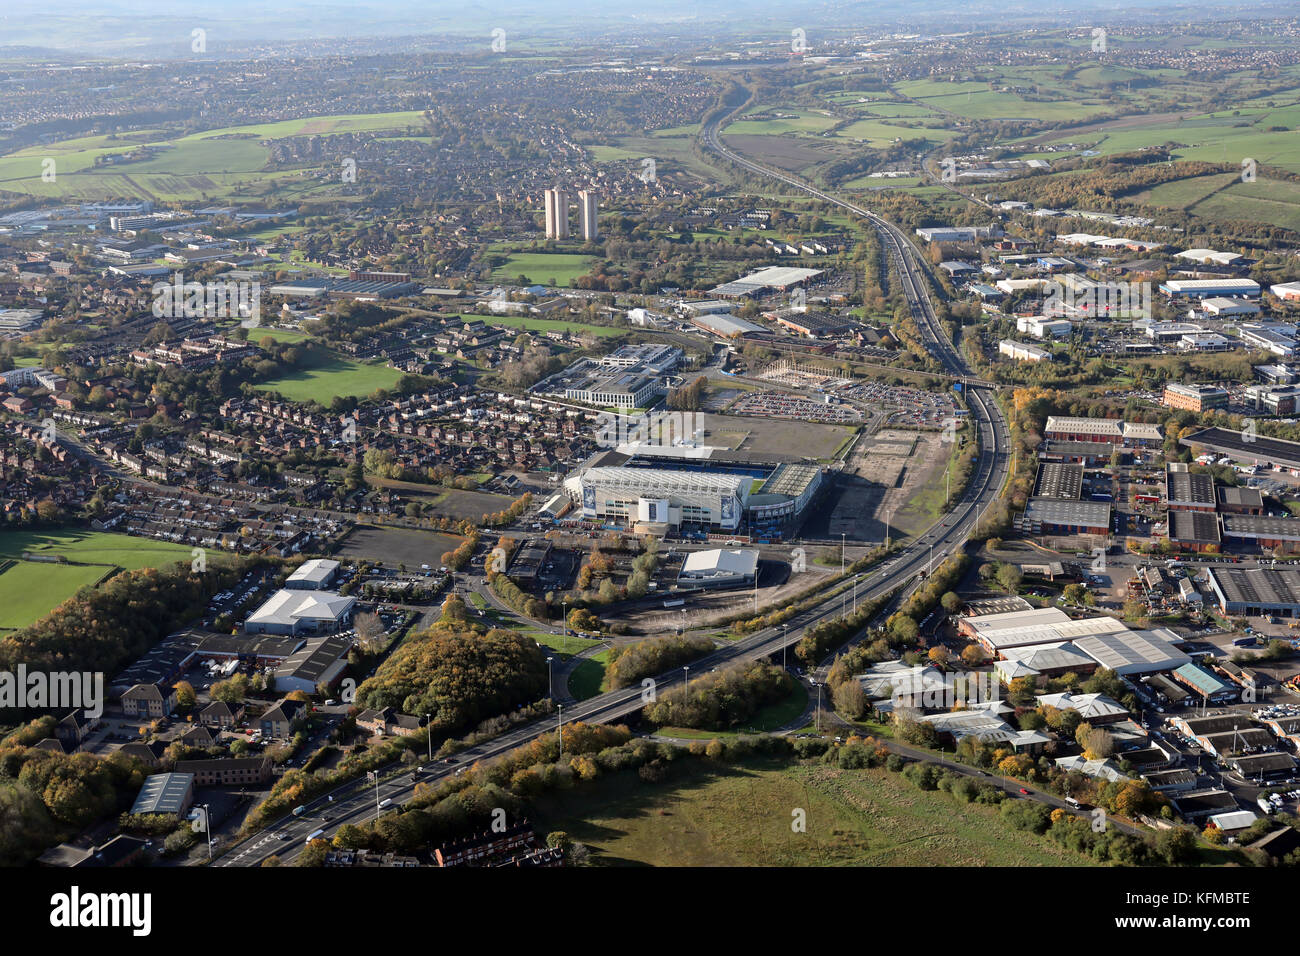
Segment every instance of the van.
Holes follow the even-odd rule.
[[[299,816],[303,814],[306,809],[305,805],[300,805],[292,811],[294,816]]]
[[[381,809],[388,807],[392,804],[392,798],[386,798],[380,802],[379,807]]]
[[[1080,809],[1080,804],[1078,800],[1072,797],[1066,797],[1064,801],[1066,805],[1074,809]]]

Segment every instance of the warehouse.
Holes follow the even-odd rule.
[[[276,691],[283,693],[302,691],[309,694],[314,693],[319,686],[332,684],[347,664],[347,655],[354,643],[350,634],[335,634],[311,640],[300,650],[288,658],[274,671],[274,686]]]
[[[697,316],[691,320],[693,325],[702,330],[722,338],[731,338],[738,335],[763,332],[763,328],[752,323],[729,314],[708,313]]]
[[[679,588],[720,588],[744,586],[751,586],[756,583],[759,551],[751,549],[737,549],[733,550],[714,549],[703,551],[690,552],[685,559],[677,580]]]
[[[722,298],[737,298],[747,296],[758,296],[770,291],[785,291],[791,288],[804,285],[817,276],[822,275],[824,270],[793,267],[768,267],[754,272],[731,282],[725,283],[713,289],[710,294]]]
[[[1223,516],[1223,538],[1238,544],[1254,546],[1263,549],[1281,548],[1293,552],[1300,543],[1300,518],[1232,514]]]
[[[246,634],[275,634],[289,636],[334,633],[350,623],[357,599],[330,592],[279,590],[246,620],[244,628]]]
[[[777,324],[798,334],[812,338],[837,335],[852,329],[857,323],[851,319],[824,312],[814,311],[782,310],[776,317]]]
[[[1104,536],[1109,533],[1111,504],[1104,501],[1072,501],[1050,498],[1031,498],[1021,521],[1023,529],[1033,534],[1064,535],[1089,535]]]
[[[1244,437],[1240,430],[1217,428],[1205,429],[1179,439],[1179,445],[1227,456],[1237,462],[1261,465],[1275,465],[1300,472],[1300,443],[1286,441],[1261,435]]]
[[[1294,617],[1300,616],[1300,570],[1285,568],[1261,568],[1255,569],[1212,567],[1207,569],[1211,587],[1217,598],[1222,613],[1237,616],[1251,616],[1274,615]]]
[[[1073,639],[1078,649],[1105,667],[1121,675],[1152,673],[1172,670],[1190,662],[1191,658],[1176,647],[1175,643],[1181,640],[1174,632],[1165,628],[1143,631],[1132,631],[1124,628],[1113,632],[1093,635]]]
[[[1159,285],[1159,291],[1172,298],[1185,297],[1204,299],[1217,297],[1258,296],[1261,290],[1259,283],[1253,280],[1244,278],[1223,278],[1207,280],[1169,280]]]
[[[1086,653],[1080,642],[1081,638],[1127,630],[1123,622],[1109,616],[1098,616],[1074,620],[1059,608],[1049,607],[964,618],[959,621],[958,628],[960,633],[979,642],[986,651],[996,657],[1013,648],[1042,644],[1059,644],[1073,642],[1076,648]]]
[[[171,816],[180,819],[193,802],[194,775],[190,773],[171,772],[154,774],[146,778],[130,812],[135,815],[152,814]]]
[[[287,578],[284,587],[290,590],[325,590],[332,584],[340,566],[338,561],[323,559],[314,559],[305,562]]]
[[[1182,547],[1191,549],[1197,552],[1216,551],[1221,547],[1221,537],[1218,518],[1215,514],[1198,511],[1173,511],[1169,512],[1168,537],[1170,541]]]
[[[1123,443],[1123,422],[1117,419],[1077,418],[1057,416],[1049,416],[1044,431],[1044,438],[1051,441]]]
[[[1226,515],[1260,515],[1263,511],[1263,502],[1262,495],[1258,489],[1239,486],[1223,486],[1218,489],[1219,505],[1219,511]]]
[[[1173,463],[1168,466],[1166,477],[1166,494],[1167,506],[1170,511],[1196,511],[1213,513],[1216,508],[1216,498],[1213,480],[1209,475],[1189,472],[1185,464]]]
[[[1081,499],[1084,470],[1083,465],[1073,464],[1043,463],[1038,470],[1034,491],[1035,497],[1077,501]]]

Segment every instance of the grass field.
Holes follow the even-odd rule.
[[[610,775],[560,794],[548,794],[534,801],[534,819],[541,831],[562,830],[591,849],[594,865],[711,866],[1041,866],[1084,865],[1090,862],[1045,838],[1008,828],[994,807],[962,803],[941,792],[923,792],[901,777],[884,770],[844,770],[757,760],[737,767],[692,760],[674,763],[667,782],[651,785],[630,772]],[[794,810],[806,811],[806,832],[795,832],[792,823]]]
[[[182,560],[189,561],[191,557],[191,546],[157,541],[150,539],[120,534],[73,530],[55,531],[12,531],[0,532],[0,556],[18,558],[25,552],[65,556],[68,560],[82,563],[121,567],[127,570],[164,566]]]
[[[58,564],[17,560],[0,574],[0,630],[25,627],[40,619],[83,587],[94,585],[118,567],[128,570],[164,566],[191,559],[190,547],[119,534],[71,531],[0,532],[0,565],[10,558],[18,559],[25,553],[62,556],[77,564]]]
[[[95,565],[61,565],[19,561],[11,564],[0,575],[0,630],[22,628],[34,623],[82,588],[94,585],[111,570],[106,567]]]
[[[286,400],[300,402],[315,401],[327,407],[335,396],[365,397],[379,389],[392,387],[403,375],[402,371],[380,364],[362,363],[350,360],[322,348],[313,347],[302,366],[287,375],[259,384],[258,388],[265,391],[278,391]]]
[[[598,695],[605,677],[606,666],[608,659],[608,649],[590,657],[582,659],[569,677],[569,691],[577,700],[585,700]]]
[[[493,278],[498,281],[516,282],[519,276],[525,276],[531,284],[554,285],[568,287],[580,276],[587,274],[593,261],[590,257],[568,253],[525,253],[509,253],[505,262],[494,269]]]
[[[217,129],[185,136],[173,136],[162,130],[143,137],[133,135],[112,139],[107,135],[77,138],[31,147],[0,158],[0,189],[32,195],[84,200],[128,196],[161,200],[194,200],[234,195],[254,183],[290,185],[299,175],[295,170],[267,172],[269,152],[260,140],[350,132],[419,129],[424,125],[418,110],[392,113],[332,115]],[[133,151],[144,144],[164,147],[147,159],[120,164],[95,166],[96,160]],[[47,183],[42,176],[45,159],[54,159],[55,180]]]

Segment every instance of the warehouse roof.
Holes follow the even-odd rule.
[[[194,774],[179,772],[154,774],[147,777],[131,810],[131,814],[180,814],[186,807],[186,798],[192,795]]]
[[[683,563],[682,573],[699,574],[728,574],[753,575],[757,568],[759,553],[757,549],[710,549],[712,550],[690,552]]]
[[[1300,606],[1300,570],[1288,568],[1257,568],[1253,569],[1212,567],[1207,569],[1214,588],[1226,602],[1265,607],[1269,606],[1280,607]]]
[[[301,620],[340,620],[356,602],[355,597],[347,597],[331,592],[291,590],[279,590],[273,595],[247,619],[247,624],[274,624],[291,625]]]
[[[1178,640],[1178,636],[1166,628],[1145,631],[1129,631],[1128,629],[1073,639],[1080,650],[1103,666],[1120,674],[1141,673],[1170,670],[1190,662],[1191,658],[1175,647],[1173,642]]]
[[[1104,528],[1109,525],[1111,506],[1109,502],[1097,501],[1078,501],[1039,497],[1030,499],[1025,515],[1028,521],[1049,525]]]

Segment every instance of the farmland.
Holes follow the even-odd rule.
[[[315,183],[290,189],[300,174],[295,170],[268,171],[269,152],[262,140],[366,131],[418,129],[422,123],[420,112],[405,112],[322,116],[216,129],[184,136],[171,136],[161,130],[116,137],[111,134],[76,138],[22,150],[0,158],[0,190],[54,198],[88,200],[133,196],[161,201],[183,201],[235,196],[263,188],[283,191],[282,200],[317,188]],[[156,148],[147,158],[101,165],[115,155],[130,153],[143,145]],[[42,175],[46,158],[54,160],[54,181],[45,181]]]

